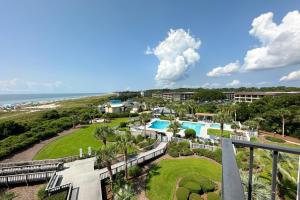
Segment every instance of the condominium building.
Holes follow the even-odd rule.
[[[238,92],[234,93],[234,102],[238,103],[241,102],[246,102],[250,103],[254,101],[263,98],[261,97],[270,96],[278,96],[289,95],[300,94],[300,91],[296,91],[292,92]]]
[[[195,93],[196,92],[168,92],[166,93],[154,93],[153,92],[152,97],[157,98],[163,98],[164,100],[175,101],[185,101],[191,98],[192,98]]]

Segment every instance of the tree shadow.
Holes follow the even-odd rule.
[[[146,178],[145,184],[145,188],[146,190],[150,190],[150,186],[149,183],[152,177],[153,178],[155,176],[161,175],[160,174],[159,169],[160,171],[161,166],[158,165],[154,163],[155,164],[151,164],[150,167],[148,174]]]

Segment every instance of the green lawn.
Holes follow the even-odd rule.
[[[34,159],[37,160],[56,158],[59,158],[69,156],[79,155],[79,148],[83,148],[83,153],[87,153],[89,145],[93,150],[97,150],[100,146],[101,145],[100,141],[95,139],[93,133],[95,129],[98,126],[102,126],[99,124],[94,124],[83,128],[69,135],[59,138],[56,140],[48,144],[44,147],[35,155]],[[126,121],[129,119],[127,118],[119,118],[113,120],[109,123],[106,125],[113,126],[118,126],[120,122]]]
[[[207,128],[207,133],[208,135],[212,135],[219,136],[220,138],[221,134],[221,131],[218,129],[213,129],[209,128],[208,130]],[[225,130],[223,132],[223,137],[225,137],[229,138],[231,133],[233,132]]]
[[[153,167],[149,173],[147,183],[147,188],[146,193],[147,197],[151,200],[162,200],[160,199],[169,200],[173,200],[173,195],[176,189],[176,181],[180,178],[186,176],[191,176],[200,175],[205,176],[215,181],[221,181],[221,165],[209,160],[202,158],[185,158],[183,159],[173,159],[163,160],[158,163],[157,166]]]

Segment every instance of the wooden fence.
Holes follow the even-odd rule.
[[[156,157],[164,154],[166,150],[167,146],[168,145],[164,145],[163,147],[157,150],[148,152],[144,155],[138,156],[134,158],[129,159],[127,163],[127,166],[130,167],[144,162],[152,159]],[[112,173],[115,174],[125,169],[125,163],[123,162],[119,163],[118,163],[112,166]],[[109,177],[109,174],[106,168],[104,168],[100,170],[100,180],[102,180]]]
[[[47,171],[45,172],[41,172],[22,174],[12,175],[4,176],[0,176],[0,186],[6,186],[8,187],[12,185],[20,184],[24,184],[28,185],[29,183],[38,182],[44,182],[49,180],[55,172],[56,171]]]
[[[16,166],[10,167],[6,167],[0,168],[0,176],[11,175],[21,174],[38,172],[49,171],[55,171],[63,168],[63,163],[55,163],[51,164],[51,163],[49,164],[44,164],[30,165]]]

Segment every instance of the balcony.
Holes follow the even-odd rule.
[[[278,166],[278,157],[279,153],[288,153],[298,155],[300,155],[300,149],[289,148],[257,143],[241,141],[234,140],[228,139],[222,139],[222,200],[243,200],[245,199],[252,200],[252,187],[253,165],[253,154],[255,149],[261,149],[268,150],[272,152],[272,174],[271,195],[269,199],[275,200],[276,194],[276,185]],[[250,152],[249,157],[249,165],[248,190],[247,197],[245,194],[240,175],[235,156],[235,147],[242,147],[249,148]],[[297,200],[300,200],[300,186],[299,182],[300,176],[300,171],[298,167],[297,196]],[[300,167],[300,160],[299,165]]]

